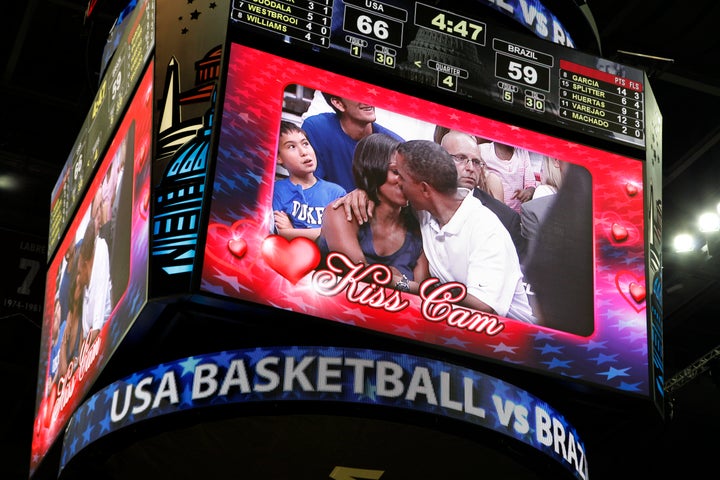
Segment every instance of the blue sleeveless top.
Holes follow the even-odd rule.
[[[383,256],[377,254],[374,250],[372,232],[369,223],[364,223],[360,228],[358,232],[358,241],[368,264],[381,264],[389,266],[394,266],[410,280],[414,280],[414,269],[417,263],[417,260],[422,251],[422,239],[420,235],[407,231],[403,245],[395,252],[389,255]],[[321,235],[317,240],[323,259],[329,252],[329,248],[324,237]]]

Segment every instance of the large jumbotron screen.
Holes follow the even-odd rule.
[[[259,303],[466,354],[641,397],[649,396],[653,388],[648,365],[648,306],[644,196],[645,162],[442,105],[244,46],[231,45],[201,287],[205,293]],[[480,144],[495,142],[526,151],[537,186],[541,181],[544,160],[555,159],[565,165],[564,181],[538,230],[532,257],[522,261],[520,289],[527,297],[534,314],[532,319],[486,313],[464,306],[464,295],[473,287],[459,282],[445,284],[430,277],[415,293],[398,291],[380,264],[359,264],[340,252],[321,253],[316,242],[286,239],[278,233],[272,202],[284,170],[277,167],[278,133],[282,120],[301,126],[312,115],[333,114],[321,93],[347,99],[375,109],[377,122],[406,140],[433,140],[440,127],[473,135]],[[446,259],[451,269],[472,262],[467,256]]]

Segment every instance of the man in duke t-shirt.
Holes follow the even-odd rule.
[[[306,133],[308,139],[315,150],[318,162],[316,176],[342,186],[347,192],[356,188],[353,178],[352,169],[352,161],[356,144],[363,138],[373,133],[384,133],[400,141],[405,141],[399,135],[376,123],[375,106],[353,100],[329,94],[323,93],[326,102],[333,108],[334,112],[325,112],[307,117],[302,124],[302,128]]]

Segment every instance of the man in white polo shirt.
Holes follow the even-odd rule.
[[[425,140],[410,140],[400,145],[389,167],[399,174],[399,183],[410,204],[417,212],[420,221],[424,250],[429,262],[431,276],[438,278],[441,283],[460,282],[466,286],[468,293],[462,305],[478,310],[529,323],[536,323],[527,296],[516,250],[509,234],[497,217],[466,189],[458,187],[458,173],[452,156],[438,144]]]

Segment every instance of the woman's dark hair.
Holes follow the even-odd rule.
[[[380,133],[374,133],[360,140],[355,148],[352,166],[352,171],[355,183],[358,188],[365,191],[370,199],[377,204],[380,202],[378,194],[379,188],[387,181],[388,169],[392,155],[400,143],[388,135]]]
[[[386,134],[374,133],[360,140],[355,148],[352,166],[352,171],[355,183],[358,189],[364,190],[368,196],[376,205],[380,204],[379,189],[387,180],[389,165],[393,154],[402,143]],[[417,219],[409,207],[404,207],[401,212],[401,217],[406,228],[415,233],[419,233],[419,225]]]

